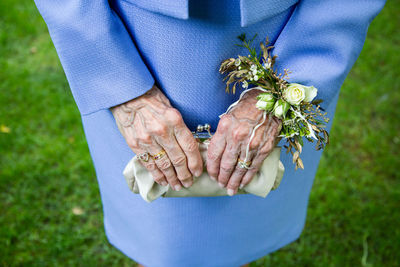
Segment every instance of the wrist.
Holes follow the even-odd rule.
[[[256,96],[260,93],[255,91],[257,90],[252,90],[247,93],[229,113],[230,113],[234,116],[239,119],[248,119],[256,121],[258,121],[262,115],[263,111],[257,108],[256,105],[257,101]]]
[[[149,90],[142,94],[134,98],[127,101],[111,107],[110,106],[110,110],[114,113],[116,109],[121,109],[126,110],[126,108],[132,109],[136,109],[141,107],[143,105],[140,105],[143,99],[153,95],[156,94],[157,90],[160,91],[156,85],[155,82],[152,87]],[[125,108],[125,109],[123,108],[124,106]]]

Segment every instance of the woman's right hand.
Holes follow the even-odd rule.
[[[145,166],[152,175],[153,179],[158,183],[162,185],[170,184],[174,190],[179,191],[183,186],[190,187],[193,183],[193,176],[200,176],[203,170],[203,164],[199,149],[199,145],[185,124],[179,111],[171,106],[170,102],[167,98],[155,84],[148,92],[134,99],[120,105],[111,108],[118,127],[125,140],[134,153],[139,155],[143,153],[147,152],[151,155],[155,155],[164,149],[166,154],[160,158],[155,160],[150,156],[147,162],[140,160],[141,164]]]

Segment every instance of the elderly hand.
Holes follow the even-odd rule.
[[[263,162],[279,141],[278,134],[282,121],[271,115],[266,117],[265,121],[256,131],[249,148],[249,156],[248,160],[252,162],[249,169],[241,168],[237,165],[238,159],[245,160],[246,149],[252,130],[262,119],[263,112],[255,107],[257,101],[256,96],[263,91],[257,90],[251,90],[245,94],[240,102],[226,114],[221,117],[216,131],[212,138],[208,148],[207,163],[207,171],[212,178],[217,180],[221,187],[227,187],[227,193],[232,196],[237,193],[238,187],[242,188],[250,182],[259,169]]]
[[[193,183],[193,175],[200,176],[203,170],[203,164],[199,149],[199,145],[185,124],[179,111],[171,106],[170,102],[160,89],[154,85],[150,90],[141,96],[111,109],[116,121],[118,127],[130,148],[138,155],[147,152],[151,155],[155,155],[164,149],[166,153],[158,159],[153,159],[150,155],[147,162],[140,160],[141,164],[145,166],[152,175],[154,180],[161,185],[166,185],[169,183],[173,189],[179,191],[183,186],[190,187]]]

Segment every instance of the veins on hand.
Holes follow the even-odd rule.
[[[257,101],[255,92],[248,92],[243,98],[235,107],[233,107],[229,114],[231,114],[233,118],[240,122],[244,121],[248,123],[251,127],[257,125],[262,118],[264,112],[258,109],[255,107]]]

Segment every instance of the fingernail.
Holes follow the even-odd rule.
[[[227,191],[227,192],[229,196],[233,196],[235,191],[234,190],[229,188]]]
[[[239,188],[242,189],[243,189],[244,185],[245,184],[240,184]]]
[[[213,180],[216,181],[216,178],[212,176],[209,177]]]
[[[224,183],[223,185],[220,181],[218,184],[221,188],[224,188]]]
[[[186,188],[190,187],[193,183],[194,182],[190,181],[188,182],[182,182],[183,184]]]
[[[164,181],[160,183],[164,186],[167,186],[168,184],[168,183]]]
[[[177,185],[174,187],[176,191],[180,191],[182,187],[182,186],[178,184],[179,185]]]
[[[201,176],[202,172],[203,171],[196,171],[195,174],[196,178],[197,177]]]

